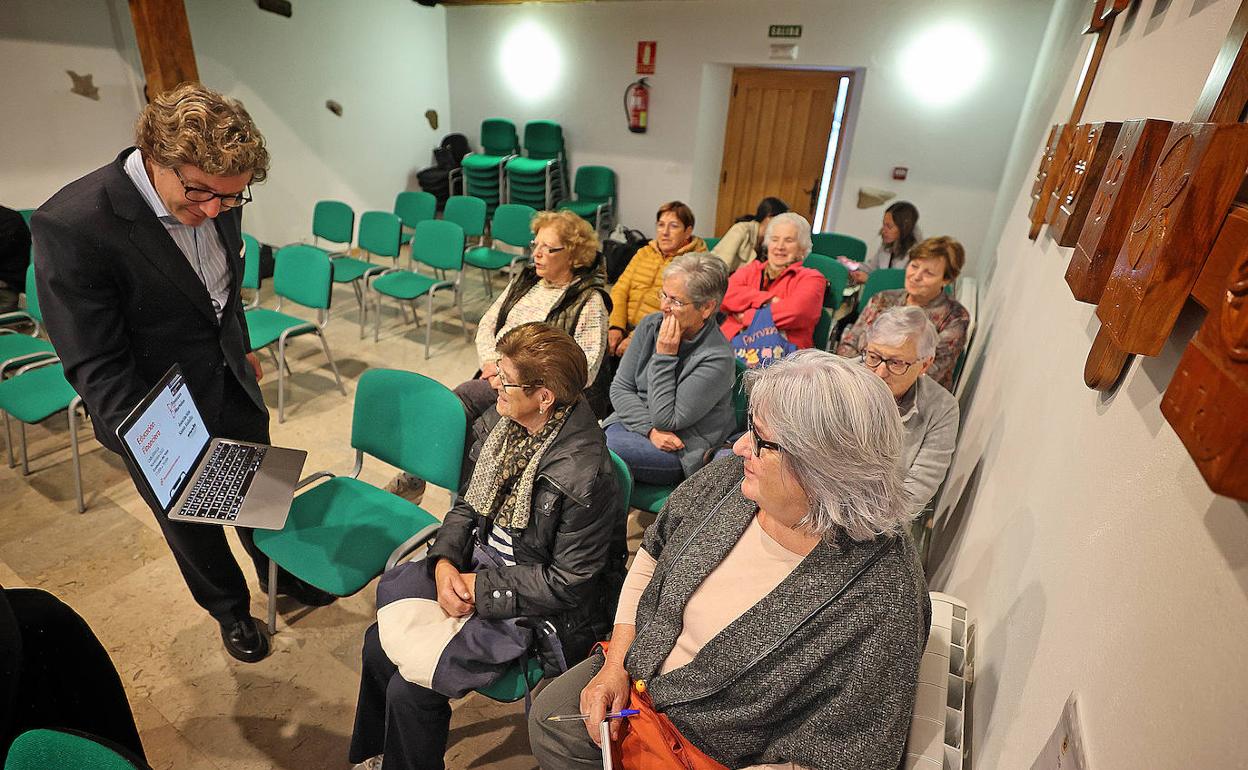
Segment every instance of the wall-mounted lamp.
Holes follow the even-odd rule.
[[[543,27],[532,21],[524,21],[510,30],[505,37],[500,48],[498,63],[502,77],[513,93],[522,100],[539,101],[551,94],[558,86],[562,72],[563,56],[556,40]]]
[[[984,77],[989,58],[987,49],[979,34],[965,24],[950,22],[930,28],[912,40],[901,52],[899,62],[902,77],[907,87],[917,100],[931,106],[946,106],[956,103],[974,89]]]

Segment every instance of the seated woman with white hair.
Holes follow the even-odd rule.
[[[810,223],[794,211],[774,215],[768,223],[764,238],[768,258],[747,263],[732,273],[722,305],[726,318],[720,327],[726,339],[731,340],[741,331],[749,328],[755,313],[764,306],[770,306],[775,325],[788,341],[800,348],[814,347],[814,330],[819,321],[827,282],[821,273],[802,264],[812,247]]]
[[[529,720],[531,747],[543,770],[599,766],[599,723],[607,711],[650,706],[671,736],[683,739],[682,755],[698,768],[743,767],[787,763],[803,768],[898,768],[909,727],[931,608],[914,545],[904,531],[912,515],[899,470],[902,430],[895,399],[881,380],[858,364],[825,352],[807,350],[746,374],[750,400],[750,429],[734,445],[735,457],[717,460],[677,488],[645,536],[623,587],[609,647],[554,680],[537,698]],[[617,718],[609,726],[626,758],[643,731]],[[550,715],[588,713],[586,722],[547,722]]]
[[[939,336],[922,308],[911,306],[898,306],[882,311],[867,330],[865,348],[858,358],[886,383],[896,400],[903,426],[903,446],[900,460],[906,494],[910,501],[910,509],[917,514],[929,502],[947,473],[955,447],[958,432],[959,408],[956,400],[944,387],[926,375],[933,365]]]

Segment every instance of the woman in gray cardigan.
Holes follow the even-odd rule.
[[[801,350],[767,368],[749,372],[751,428],[734,446],[736,457],[718,460],[679,486],[645,536],[622,591],[609,650],[575,666],[540,693],[530,715],[531,746],[543,770],[599,767],[598,723],[606,712],[626,707],[636,682],[643,682],[655,708],[696,748],[730,769],[782,762],[813,769],[891,770],[898,767],[908,732],[931,608],[916,552],[904,529],[910,517],[898,464],[902,435],[896,404],[881,380],[858,364],[821,351]],[[545,721],[549,715],[589,713],[586,723]],[[613,742],[627,720],[612,720]]]
[[[660,303],[661,310],[642,319],[618,368],[610,393],[615,412],[604,422],[608,447],[623,459],[637,481],[659,485],[675,485],[703,466],[708,450],[719,445],[736,426],[731,394],[735,375],[735,362],[731,348],[713,319],[727,288],[727,270],[721,259],[706,253],[687,253],[677,257],[664,269]]]

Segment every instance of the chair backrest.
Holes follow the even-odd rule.
[[[487,205],[485,201],[477,197],[464,195],[456,195],[448,198],[443,211],[443,219],[457,224],[463,229],[465,237],[479,237],[484,233],[487,211]]]
[[[351,445],[355,448],[444,489],[456,490],[459,485],[466,425],[463,403],[450,389],[433,379],[414,372],[386,369],[369,369],[358,380],[354,404]]]
[[[813,336],[815,349],[828,351],[828,343],[833,324],[833,313],[826,305],[821,311],[821,317],[814,330]]]
[[[241,233],[244,246],[244,264],[243,275],[241,284],[244,289],[259,290],[261,285],[260,266],[260,244],[255,237],[247,233]]]
[[[307,307],[324,310],[329,308],[332,283],[332,269],[331,260],[325,252],[313,246],[301,244],[282,247],[275,256],[273,287],[276,295]]]
[[[853,261],[860,262],[866,259],[867,245],[864,241],[855,237],[836,233],[816,233],[811,236],[813,246],[811,251],[832,257],[843,256]]]
[[[445,220],[428,220],[418,224],[413,237],[411,254],[413,260],[437,269],[448,270],[462,270],[463,260],[465,245],[465,235],[463,229],[456,223]]]
[[[400,217],[403,225],[413,229],[417,223],[436,217],[437,199],[432,193],[424,191],[404,191],[397,194],[394,206],[394,214]]]
[[[34,729],[23,733],[12,743],[4,765],[5,770],[45,770],[49,768],[90,768],[94,770],[136,770],[149,767],[119,745],[114,749],[98,739],[85,733],[56,729]]]
[[[537,213],[534,208],[520,204],[502,204],[496,209],[493,216],[491,226],[491,238],[496,239],[515,247],[526,247],[531,242],[533,235],[531,228],[531,222]]]
[[[26,306],[26,312],[40,324],[44,324],[37,296],[35,278],[35,266],[33,262],[27,267],[26,276],[25,288]]]
[[[574,186],[575,195],[578,200],[601,203],[614,198],[616,191],[616,176],[614,171],[607,166],[580,166],[576,172]]]
[[[560,124],[546,120],[536,120],[526,123],[524,131],[524,148],[528,157],[536,159],[555,159],[560,157],[564,150],[564,140]]]
[[[518,151],[518,138],[515,124],[509,120],[498,118],[491,118],[483,121],[481,128],[481,142],[485,154],[500,156],[513,154]]]
[[[608,449],[617,479],[617,484],[625,504],[626,512],[631,499],[634,483],[631,472],[627,465],[617,454]]]
[[[713,237],[704,237],[703,240],[706,246],[708,252],[714,249],[715,247],[721,239]]]
[[[805,259],[803,264],[820,272],[828,280],[823,303],[824,307],[834,308],[839,307],[843,300],[845,288],[849,280],[849,272],[847,268],[835,259],[820,253],[811,253]]]
[[[864,308],[872,296],[880,291],[902,288],[905,282],[905,269],[879,268],[870,273],[859,296],[859,307]]]
[[[335,243],[351,244],[354,226],[354,213],[350,206],[343,202],[330,200],[316,202],[314,210],[312,231],[314,236]]]
[[[395,258],[399,255],[402,222],[398,216],[389,212],[377,211],[369,211],[361,214],[358,242],[359,247],[372,254],[380,256]]]
[[[735,361],[734,383],[732,391],[732,399],[737,426],[737,431],[745,431],[748,412],[748,396],[745,389],[744,376],[748,369],[744,361],[738,357]]]

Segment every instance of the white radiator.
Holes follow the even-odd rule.
[[[967,694],[973,678],[972,657],[973,626],[969,624],[966,605],[956,598],[939,592],[931,592],[932,622],[928,641],[921,663],[915,707],[908,739],[904,766],[906,770],[963,770],[968,747],[969,738],[964,731]]]

